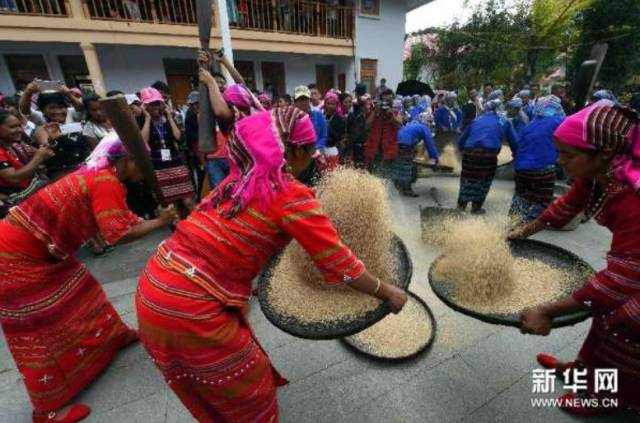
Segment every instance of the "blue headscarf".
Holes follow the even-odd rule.
[[[618,101],[614,94],[609,90],[605,89],[602,89],[597,91],[592,94],[592,102],[596,102],[602,100],[609,100],[615,103],[618,103]]]
[[[519,97],[523,97],[530,98],[531,96],[531,92],[532,91],[524,89],[526,90],[521,90],[518,95]]]
[[[504,94],[502,90],[501,89],[497,89],[490,93],[488,100],[493,100],[498,99],[502,101]]]
[[[483,113],[493,113],[497,112],[500,108],[502,104],[502,102],[500,99],[496,98],[497,99],[492,99],[485,102],[483,106]]]
[[[522,108],[524,104],[521,98],[514,98],[506,103],[506,106],[509,108],[520,109]]]
[[[549,95],[538,100],[536,104],[534,112],[535,116],[547,117],[556,116],[565,116],[565,113],[562,107],[561,100],[557,96],[553,95]]]

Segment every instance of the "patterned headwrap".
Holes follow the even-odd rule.
[[[518,96],[522,98],[522,97],[529,98],[531,97],[531,92],[532,91],[524,89],[526,90],[521,90],[518,94]]]
[[[258,100],[263,106],[267,111],[272,109],[272,100],[270,96],[266,94],[262,93],[257,96]],[[264,102],[265,103],[267,104],[265,106]]]
[[[522,99],[518,98],[513,98],[513,99],[507,102],[506,105],[509,108],[517,109],[521,109],[523,106],[524,105]]]
[[[595,91],[592,95],[591,97],[593,102],[596,102],[602,100],[609,100],[615,103],[619,102],[618,101],[614,94],[610,90],[604,89],[600,89],[602,90]]]
[[[488,98],[488,100],[493,100],[497,99],[502,100],[504,96],[504,94],[502,90],[500,89],[498,89],[491,92]]]
[[[341,117],[344,115],[342,108],[342,104],[339,97],[336,93],[332,91],[329,91],[325,94],[324,99],[324,103],[321,108],[323,112],[327,109],[325,109],[325,105],[328,100],[332,100],[336,102],[337,107],[336,108],[336,114]]]
[[[392,107],[395,110],[402,110],[404,106],[402,100],[398,98],[397,98],[393,100]]]
[[[425,109],[425,110],[429,108],[430,108],[432,100],[430,96],[426,95],[423,95],[420,99],[418,103],[418,105]]]
[[[494,113],[498,111],[502,104],[502,100],[495,98],[497,99],[492,99],[485,102],[483,106],[483,113]]]
[[[582,149],[596,151],[611,152],[615,154],[610,163],[609,172],[616,179],[632,186],[636,191],[640,190],[640,114],[633,109],[612,105],[610,101],[602,100],[565,119],[555,132],[554,135],[561,143]]]
[[[418,121],[426,125],[430,125],[433,122],[434,118],[432,113],[428,112],[423,112],[418,115]]]
[[[237,122],[229,138],[228,145],[230,164],[230,173],[227,179],[217,187],[211,198],[212,204],[219,208],[224,216],[232,217],[245,208],[255,199],[259,199],[261,207],[265,207],[274,199],[276,191],[286,189],[284,173],[285,160],[284,155],[286,143],[297,145],[315,143],[316,135],[311,120],[307,114],[294,107],[286,107],[266,112],[260,112],[247,117]]]
[[[445,100],[457,100],[458,97],[456,93],[452,91],[448,92],[447,92],[445,96]]]
[[[120,158],[127,156],[127,151],[123,143],[115,132],[109,132],[98,144],[86,160],[82,170],[99,170],[107,168],[113,165]]]
[[[536,104],[534,112],[535,116],[547,117],[558,116],[563,116],[565,115],[560,98],[554,95],[550,95],[539,99]]]
[[[236,107],[240,107],[249,109],[254,108],[260,111],[264,111],[263,107],[252,94],[248,88],[240,84],[233,84],[225,89],[223,96],[224,100],[230,105]]]

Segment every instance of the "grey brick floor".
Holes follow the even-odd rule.
[[[417,199],[407,199],[391,194],[397,232],[410,249],[414,265],[414,274],[411,289],[427,301],[437,318],[438,332],[434,346],[427,354],[413,361],[400,364],[377,363],[353,354],[337,341],[312,342],[291,337],[269,324],[260,311],[256,301],[252,301],[251,316],[256,332],[275,365],[292,383],[278,391],[282,422],[469,422],[571,422],[580,421],[554,409],[535,409],[531,407],[531,370],[536,367],[534,354],[545,350],[568,360],[574,357],[589,326],[588,322],[555,331],[547,338],[522,336],[516,329],[485,324],[450,310],[432,294],[427,283],[427,270],[438,253],[425,248],[420,241],[418,205],[433,205],[428,193],[431,187],[438,186],[444,206],[454,206],[459,180],[450,178],[433,178],[419,180],[415,190],[422,195]],[[191,418],[166,386],[139,344],[122,352],[108,370],[80,396],[79,400],[89,404],[93,411],[87,422],[189,422]],[[110,298],[127,323],[135,326],[136,322],[133,300],[137,276],[149,256],[166,233],[158,233],[142,241],[116,249],[105,257],[96,259],[80,254],[102,283]],[[31,407],[4,340],[0,338],[0,422],[29,422]],[[571,233],[545,232],[536,237],[571,250],[598,268],[602,267],[611,234],[589,222]],[[486,206],[492,214],[503,215],[507,212],[513,184],[496,180]],[[640,420],[628,415],[617,415],[589,420],[595,422],[628,422]]]

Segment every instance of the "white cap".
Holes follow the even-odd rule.
[[[126,94],[125,96],[127,103],[129,106],[134,103],[136,102],[141,103],[141,101],[139,97],[135,94]]]

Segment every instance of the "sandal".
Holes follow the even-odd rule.
[[[91,410],[89,407],[83,404],[75,404],[70,406],[70,407],[64,418],[57,418],[58,411],[52,411],[46,414],[42,414],[33,412],[33,423],[73,423],[78,422],[86,418],[90,414]]]

